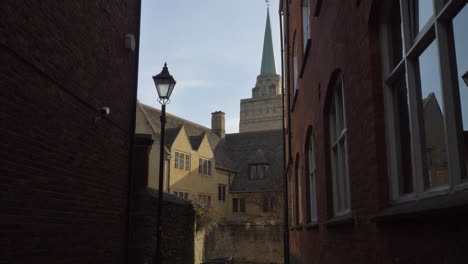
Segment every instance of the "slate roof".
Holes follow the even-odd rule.
[[[203,135],[206,134],[210,144],[213,149],[219,143],[220,137],[208,128],[184,119],[173,115],[166,112],[166,130],[165,143],[166,147],[171,147],[178,133],[182,126],[185,130],[193,149],[197,150],[203,138]],[[161,126],[160,125],[160,115],[161,111],[147,105],[138,102],[137,104],[143,112],[153,128],[155,133],[159,135]]]
[[[229,155],[227,156],[232,164],[236,169],[237,173],[230,187],[230,192],[266,192],[281,191],[283,182],[283,165],[282,142],[282,130],[273,130],[271,131],[248,132],[232,134],[227,134],[225,138],[218,146],[225,148],[223,151],[227,150]],[[249,180],[249,164],[254,164],[256,163],[267,163],[270,165],[269,174],[263,179]]]
[[[165,144],[169,149],[183,126],[187,134],[190,143],[194,151],[198,149],[205,135],[206,135],[215,156],[215,164],[216,168],[237,172],[230,187],[230,192],[273,192],[282,191],[283,177],[282,130],[277,130],[228,134],[222,139],[210,129],[173,115],[166,113],[166,131]],[[160,110],[151,107],[138,102],[138,106],[143,112],[153,128],[155,134],[159,135],[160,127]],[[249,180],[249,164],[255,164],[257,163],[268,163],[270,166],[268,175],[263,179]]]

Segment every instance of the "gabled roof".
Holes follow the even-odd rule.
[[[233,164],[230,166],[234,166],[238,172],[235,177],[230,188],[230,192],[274,192],[282,190],[283,177],[282,130],[265,131],[249,132],[231,134],[227,134],[225,138],[225,147],[229,152],[228,156]],[[263,179],[249,180],[249,164],[257,164],[259,163],[266,163],[270,165],[269,174]],[[218,145],[222,146],[223,144]]]
[[[173,115],[166,112],[166,132],[165,143],[166,147],[170,147],[173,143],[176,138],[182,127],[184,127],[185,131],[194,150],[197,150],[205,133],[212,148],[212,149],[219,143],[220,137],[208,128],[184,119]],[[159,135],[161,126],[160,121],[160,117],[161,111],[150,106],[143,104],[138,101],[137,105],[142,111],[153,129],[155,134]]]
[[[204,133],[201,135],[189,136],[189,141],[192,147],[192,149],[199,149],[200,145],[201,144],[206,133]]]
[[[166,114],[166,131],[165,144],[167,148],[171,147],[174,141],[183,127],[193,150],[197,150],[206,135],[215,157],[215,164],[216,168],[236,172],[236,174],[230,187],[230,192],[277,192],[282,190],[283,178],[282,130],[263,131],[228,134],[222,139],[210,129],[170,114]],[[160,110],[151,107],[138,102],[137,104],[144,114],[153,129],[155,134],[159,136],[160,130]],[[249,164],[258,164],[265,163],[270,165],[269,172],[264,179],[249,180]]]

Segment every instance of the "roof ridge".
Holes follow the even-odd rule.
[[[166,112],[166,116],[167,115],[174,118],[178,119],[185,122],[199,127],[203,129],[205,129],[211,131],[211,129],[202,125],[195,123],[191,121],[178,116],[174,115],[170,113]],[[140,102],[137,102],[140,104],[145,107],[147,107],[151,109],[156,111],[160,112],[162,111],[151,106],[144,104]]]
[[[226,134],[226,136],[229,135],[238,135],[253,134],[264,133],[277,132],[282,130],[281,128],[279,129],[274,129],[258,131],[250,131],[234,133],[230,133]]]

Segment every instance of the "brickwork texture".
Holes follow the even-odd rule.
[[[300,74],[298,97],[291,96],[291,134],[292,164],[296,164],[296,157],[300,159],[302,193],[306,194],[306,145],[309,131],[314,131],[315,145],[318,204],[318,227],[299,226],[290,229],[290,264],[304,263],[466,263],[468,257],[462,245],[466,245],[468,232],[465,218],[455,217],[456,213],[444,213],[438,216],[429,215],[385,223],[374,222],[374,218],[381,210],[390,206],[389,185],[387,166],[383,91],[380,55],[378,8],[383,1],[361,0],[336,0],[326,1],[310,0],[311,10],[311,37],[309,50],[304,52],[302,46],[302,10],[301,1],[286,1],[282,2],[283,12],[289,3],[289,45],[285,46],[291,56],[284,59],[292,66],[293,44],[297,50]],[[329,148],[327,104],[331,95],[330,84],[336,71],[343,73],[346,115],[348,166],[351,194],[352,224],[331,225],[329,221],[333,219],[330,153]],[[288,87],[294,96],[292,68]],[[306,208],[306,196],[302,195],[302,205]],[[320,11],[314,17],[315,8],[321,6]],[[295,170],[291,167],[288,175],[295,175]]]
[[[136,97],[137,53],[125,49],[124,36],[128,33],[137,36],[139,25],[139,0],[43,1],[3,0],[0,6],[0,134],[0,182],[2,189],[0,196],[0,263],[124,263],[126,258],[126,229],[129,169],[129,149],[133,132]],[[104,105],[110,108],[110,115],[96,119]]]

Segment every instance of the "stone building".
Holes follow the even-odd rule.
[[[257,78],[256,84],[252,91],[252,98],[242,99],[240,105],[240,117],[239,132],[262,131],[277,129],[282,129],[282,111],[281,81],[281,77],[276,73],[276,69],[269,11],[267,9],[267,17],[265,29],[264,42],[260,74]]]
[[[283,21],[284,51],[285,93],[287,130],[286,134],[288,167],[289,263],[468,263],[468,254],[465,247],[468,230],[466,223],[468,219],[468,177],[467,173],[468,89],[461,77],[468,69],[468,35],[466,29],[468,22],[467,0],[425,1],[362,0],[358,1],[282,0],[279,6]]]
[[[165,180],[164,191],[174,194],[201,206],[207,214],[199,223],[203,228],[198,229],[196,248],[196,261],[222,256],[233,255],[239,261],[262,263],[283,263],[283,169],[282,100],[280,86],[280,76],[276,74],[269,14],[267,11],[264,47],[261,72],[257,79],[257,86],[252,89],[253,95],[251,99],[242,99],[241,107],[240,133],[225,134],[225,114],[219,111],[212,113],[211,121],[212,127],[208,128],[170,114],[166,115],[165,170]],[[136,116],[136,133],[152,134],[155,141],[150,153],[149,170],[149,186],[158,188],[159,156],[160,111],[138,102]]]
[[[201,206],[209,207],[216,216],[223,216],[228,213],[227,198],[230,183],[235,176],[236,170],[220,162],[215,155],[216,148],[224,135],[224,130],[213,130],[167,113],[166,117],[165,168],[164,191],[194,202]],[[150,152],[148,186],[158,189],[159,169],[159,156],[160,110],[151,107],[138,102],[136,114],[136,133],[153,134],[154,142]],[[224,127],[224,113],[216,112],[211,115],[215,127]],[[226,155],[223,151],[217,155]]]
[[[223,255],[233,255],[239,260],[254,261],[268,263],[280,263],[282,259],[282,159],[282,134],[280,130],[227,134],[219,127],[224,127],[224,112],[213,112],[212,117],[212,129],[210,129],[170,114],[166,114],[165,170],[164,191],[190,201],[200,209],[198,233],[203,237],[196,247],[196,262]],[[149,153],[148,180],[148,187],[158,188],[159,170],[159,155],[160,111],[138,102],[136,115],[137,119],[136,132],[151,135],[155,140]]]

